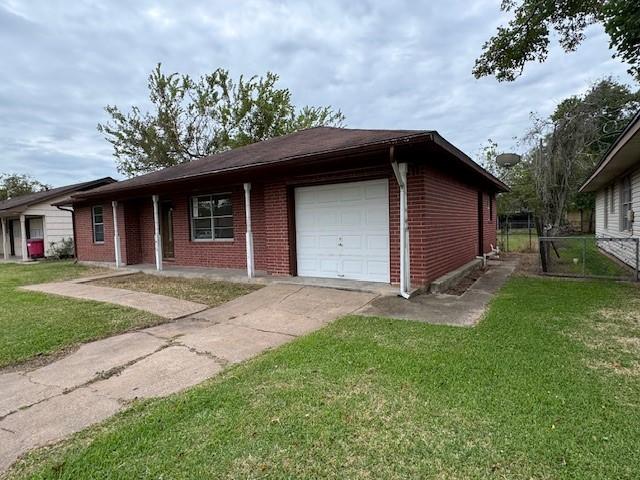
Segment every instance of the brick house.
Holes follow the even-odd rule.
[[[77,256],[82,261],[114,262],[118,265],[153,264],[160,270],[170,265],[246,269],[249,277],[257,274],[338,278],[399,284],[404,295],[413,287],[422,286],[488,252],[496,245],[495,194],[508,188],[434,131],[366,130],[319,127],[256,143],[72,196],[77,228]]]

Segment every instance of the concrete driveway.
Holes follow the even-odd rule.
[[[0,374],[0,472],[4,471],[21,455],[31,449],[58,441],[71,434],[109,417],[125,407],[130,400],[168,395],[196,384],[220,372],[225,366],[246,360],[270,348],[276,347],[323,326],[338,317],[358,310],[373,300],[376,294],[297,285],[274,284],[215,308],[206,310],[176,321],[86,344],[73,353],[48,365],[29,371],[18,371]]]

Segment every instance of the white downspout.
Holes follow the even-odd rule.
[[[410,296],[410,266],[409,243],[407,191],[407,163],[402,163],[398,164],[394,158],[394,147],[392,146],[390,152],[392,163],[391,163],[400,191],[400,286],[400,290],[399,294],[407,300]]]
[[[2,234],[2,238],[3,254],[4,260],[8,260],[9,258],[9,253],[7,249],[7,231],[6,218],[2,216],[1,220]]]
[[[118,225],[117,217],[118,201],[112,201],[113,220],[114,228],[114,242],[115,264],[116,268],[121,268],[121,252],[120,239]]]
[[[156,271],[163,271],[162,254],[162,243],[160,231],[159,199],[158,195],[153,195],[152,198],[153,202],[154,224],[154,239],[155,249]]]
[[[21,238],[22,261],[29,261],[29,258],[27,249],[26,226],[26,218],[24,214],[20,215]]]
[[[247,272],[248,278],[252,278],[255,276],[253,238],[252,230],[251,207],[250,197],[251,191],[251,183],[244,183],[245,203],[246,229],[246,248]]]

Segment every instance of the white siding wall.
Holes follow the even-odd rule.
[[[635,213],[635,220],[632,227],[632,231],[620,231],[620,218],[621,207],[620,203],[621,185],[621,177],[609,185],[608,216],[607,228],[605,228],[605,215],[604,211],[605,203],[605,193],[606,189],[599,190],[596,195],[596,236],[601,237],[627,238],[631,237],[636,238],[640,238],[640,167],[632,173],[632,198],[633,204],[632,209]],[[636,257],[635,246],[635,242],[602,242],[601,247],[605,250],[631,266],[635,268]],[[613,199],[614,211],[611,211],[611,188],[614,189]]]
[[[54,199],[41,204],[30,206],[24,213],[28,216],[44,216],[44,233],[45,255],[50,255],[50,246],[52,242],[56,243],[66,238],[73,238],[73,231],[72,214],[67,211],[63,211],[51,205],[49,205],[61,199]]]

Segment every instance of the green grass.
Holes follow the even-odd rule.
[[[94,284],[170,296],[207,305],[213,307],[229,301],[235,298],[249,293],[262,287],[256,285],[242,284],[227,282],[213,282],[207,279],[166,277],[139,273],[131,275],[109,278],[91,282]]]
[[[632,270],[624,267],[601,252],[598,248],[594,237],[587,238],[586,243],[581,239],[584,237],[576,238],[568,237],[554,242],[560,258],[559,258],[549,243],[549,267],[551,273],[563,273],[581,275],[583,274],[583,249],[586,244],[585,255],[585,263],[584,274],[592,276],[597,276],[620,277],[630,278],[634,275]],[[577,258],[577,263],[573,260]]]
[[[138,478],[529,478],[636,479],[640,462],[640,295],[635,285],[518,277],[511,279],[491,304],[491,309],[478,327],[471,329],[437,326],[378,318],[346,317],[311,335],[231,369],[207,383],[169,398],[141,403],[104,424],[84,432],[61,445],[30,454],[13,472],[11,478],[60,479],[95,478],[123,479]]]
[[[160,317],[144,312],[103,303],[76,300],[45,294],[18,290],[19,286],[73,278],[94,273],[96,270],[68,262],[52,262],[25,265],[17,264],[0,264],[0,367],[23,362],[41,356],[56,353],[76,344],[108,336],[137,327],[155,324],[164,321]]]
[[[507,240],[506,232],[503,236],[499,231],[497,235],[497,240],[502,251],[507,252],[525,253],[530,252],[538,252],[538,238],[536,232],[532,232],[531,239],[530,241],[529,234],[517,231],[515,232],[510,232]]]

